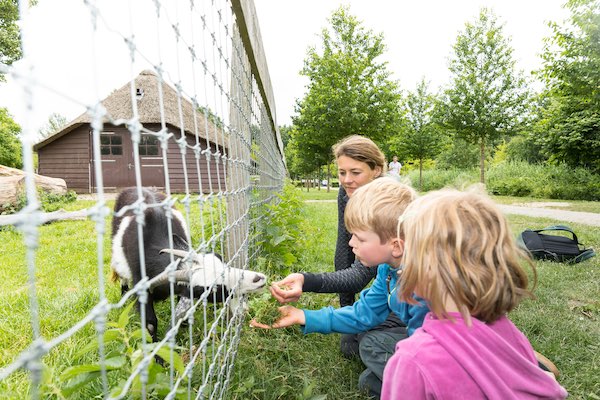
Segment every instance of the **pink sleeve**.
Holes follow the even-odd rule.
[[[428,395],[428,391],[426,380],[419,367],[412,356],[397,351],[387,362],[384,372],[381,400],[390,400],[404,398],[417,400],[422,399],[433,398]]]

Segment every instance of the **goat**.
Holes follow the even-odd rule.
[[[143,242],[145,266],[147,279],[153,279],[160,275],[150,286],[145,306],[146,326],[152,337],[153,341],[157,341],[158,320],[154,308],[154,303],[168,298],[171,292],[167,274],[163,273],[171,261],[171,254],[182,259],[174,272],[175,279],[174,292],[183,303],[187,297],[184,307],[189,307],[191,285],[193,298],[198,298],[209,288],[214,288],[213,296],[208,296],[211,301],[222,302],[238,284],[237,292],[242,294],[260,291],[267,282],[266,276],[260,273],[225,266],[220,257],[213,253],[201,254],[189,253],[190,245],[182,238],[189,237],[185,221],[180,212],[171,207],[173,250],[169,245],[167,211],[161,206],[156,206],[167,198],[164,194],[143,188],[144,203],[151,206],[144,209]],[[113,281],[120,279],[122,295],[142,279],[141,264],[138,241],[138,228],[133,210],[128,210],[121,215],[117,212],[124,207],[134,204],[138,199],[137,188],[125,188],[118,196],[114,206],[115,214],[112,223],[112,244],[111,277]],[[141,305],[138,300],[137,305],[139,313]]]

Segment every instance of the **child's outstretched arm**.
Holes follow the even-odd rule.
[[[250,321],[250,325],[254,327],[265,329],[279,328],[283,328],[295,325],[305,325],[305,318],[304,311],[295,307],[291,306],[283,306],[278,308],[280,313],[280,317],[274,324],[270,326],[265,324],[262,324],[253,319]]]

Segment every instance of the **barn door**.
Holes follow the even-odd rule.
[[[104,185],[105,189],[113,190],[129,186],[135,183],[135,178],[133,160],[131,148],[131,142],[124,132],[102,132],[100,136],[100,144],[102,167]]]

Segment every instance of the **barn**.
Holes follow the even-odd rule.
[[[100,135],[100,149],[104,191],[117,191],[122,188],[136,185],[134,150],[131,131],[128,127],[133,115],[132,98],[136,102],[140,129],[139,158],[142,185],[165,189],[165,171],[159,132],[172,133],[167,142],[167,170],[171,192],[185,192],[185,172],[191,192],[208,192],[216,189],[208,183],[221,181],[225,171],[223,154],[227,151],[222,145],[224,136],[217,117],[205,118],[205,114],[198,106],[195,111],[192,102],[182,97],[178,99],[177,91],[159,78],[153,71],[144,70],[134,79],[133,90],[130,82],[113,92],[101,102],[106,111]],[[60,130],[34,146],[38,156],[38,174],[65,179],[68,189],[81,193],[94,193],[97,187],[92,143],[93,139],[92,128],[93,116],[86,112],[73,120]],[[182,134],[187,144],[185,162],[181,155]],[[162,88],[163,113],[161,113],[159,84]],[[178,109],[181,101],[181,115]],[[184,172],[184,161],[187,168]]]

